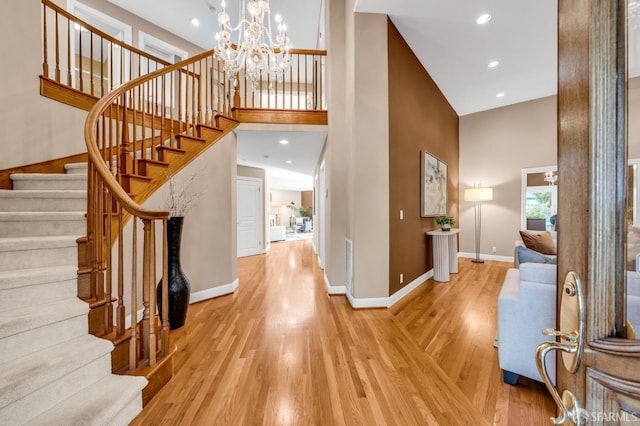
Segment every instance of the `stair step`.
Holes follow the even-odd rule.
[[[87,334],[69,341],[63,342],[49,348],[1,365],[0,374],[0,418],[3,424],[22,424],[52,408],[78,391],[100,380],[110,373],[110,353],[113,347],[111,342]]]
[[[71,266],[60,266],[58,267],[26,269],[15,271],[0,271],[0,311],[20,308],[28,305],[49,303],[77,297],[77,267]]]
[[[81,190],[0,190],[0,210],[17,212],[20,211],[28,211],[32,212],[43,211],[85,211],[87,204],[86,189]]]
[[[15,190],[82,190],[87,188],[87,175],[79,173],[75,174],[64,174],[28,173],[24,174],[19,173],[10,175]]]
[[[0,312],[0,339],[31,330],[46,326],[50,324],[70,318],[83,315],[87,315],[89,311],[89,305],[76,297],[67,300],[40,305],[28,306]]]
[[[0,212],[0,238],[28,236],[74,235],[78,237],[86,234],[86,225],[85,212]]]
[[[85,313],[68,318],[40,327],[28,330],[24,332],[12,335],[1,340],[0,347],[0,364],[13,360],[21,358],[37,351],[48,350],[48,348],[61,342],[68,341],[88,334],[89,330],[86,311]]]
[[[36,237],[4,238],[0,239],[0,271],[19,270],[46,267],[51,266],[70,265],[77,266],[77,236],[41,236]]]
[[[30,421],[28,425],[49,425],[53,426],[64,425],[128,425],[142,409],[142,400],[141,391],[147,385],[147,380],[143,377],[109,375],[81,390],[54,407]]]
[[[64,165],[65,170],[67,174],[87,174],[88,172],[88,165],[87,161],[82,163],[68,163]]]

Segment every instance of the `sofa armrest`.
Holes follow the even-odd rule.
[[[521,281],[521,270],[515,269],[509,269],[505,278],[498,300],[498,345],[500,368],[538,381],[542,381],[537,371],[535,359],[536,349],[538,345],[550,339],[541,333],[544,328],[554,328],[556,324],[556,292],[555,277],[553,283],[545,283],[529,281]],[[547,358],[548,371],[551,377],[555,379],[555,359],[552,355]],[[555,265],[538,265],[546,269],[550,266],[555,269]]]

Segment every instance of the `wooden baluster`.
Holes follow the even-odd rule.
[[[150,270],[148,263],[150,260],[150,248],[151,244],[150,240],[151,230],[150,232],[151,225],[149,219],[143,219],[143,266],[142,293],[143,315],[141,326],[141,358],[145,360],[150,358],[150,343],[149,339],[152,325],[151,324],[152,319],[150,316],[150,279],[149,274]]]
[[[78,54],[78,61],[79,65],[78,69],[79,69],[78,73],[79,79],[79,89],[82,93],[84,90],[83,76],[82,45],[82,32],[80,29],[78,32],[79,43]]]
[[[94,87],[94,71],[93,40],[93,32],[90,32],[90,69],[89,77],[90,81],[90,95],[94,95],[95,92]]]
[[[99,72],[100,78],[100,93],[101,97],[104,96],[105,92],[104,81],[104,40],[100,35],[100,74]]]
[[[47,24],[47,9],[45,4],[43,2],[43,76],[48,78],[48,45]]]
[[[137,315],[138,309],[138,288],[137,265],[138,265],[137,256],[138,251],[137,246],[137,226],[138,218],[134,216],[132,218],[133,223],[132,226],[132,265],[131,288],[131,337],[129,347],[129,368],[133,369],[137,368],[139,342],[138,325]]]
[[[60,70],[59,63],[60,65],[59,54],[59,16],[57,11],[55,17],[55,78],[56,82],[60,82]]]
[[[95,198],[93,194],[96,192],[95,174],[94,167],[90,161],[88,165],[87,185],[88,189],[87,198],[87,250],[88,266],[91,270],[90,275],[90,283],[89,298],[95,299],[96,277],[93,268],[95,261],[95,254],[93,244],[94,240],[98,237],[95,234],[96,227],[94,214],[91,213],[95,211]]]
[[[112,223],[112,201],[111,194],[105,186],[102,200],[106,197],[104,209],[106,210],[106,236],[105,240],[106,246],[106,269],[105,302],[106,300],[104,322],[105,320],[105,330],[107,333],[111,333],[113,329],[112,313],[113,313],[112,295],[113,285],[113,266],[111,244],[113,234]]]
[[[119,156],[119,160],[118,169],[121,176],[124,174],[130,173],[131,167],[131,161],[132,161],[130,152],[131,148],[130,140],[128,119],[129,115],[133,115],[134,121],[135,119],[135,110],[129,113],[129,109],[127,106],[127,98],[126,94],[123,94],[123,110],[121,144],[121,152]],[[135,131],[135,120],[133,127]]]
[[[267,73],[267,104],[266,108],[272,108],[270,100],[271,96],[271,86],[272,88],[270,77],[270,73]],[[261,77],[260,79],[262,82],[262,69],[260,73]],[[265,107],[261,105],[261,109]]]
[[[322,110],[324,109],[323,96],[323,76],[324,72],[323,61],[324,56],[320,56],[319,59],[319,69],[320,67],[319,76],[319,105],[318,110]]]
[[[141,110],[141,133],[142,133],[138,147],[134,152],[134,157],[145,158],[146,152],[145,146],[146,140],[146,136],[147,130],[145,125],[146,119],[145,110],[148,110],[148,102],[147,98],[149,97],[148,91],[148,82],[144,82],[140,87],[142,95],[143,102]],[[134,160],[134,165],[135,173],[138,174],[138,168],[137,166],[138,162]],[[140,150],[140,154],[138,154],[138,149]]]
[[[167,219],[163,219],[163,249],[162,260],[163,264],[162,269],[162,319],[161,318],[162,326],[162,345],[161,349],[163,357],[167,355],[168,353],[169,334],[170,330],[168,316],[168,254]]]
[[[179,104],[180,100],[174,97],[175,90],[174,83],[174,79],[175,71],[170,73],[170,78],[169,87],[170,85],[169,97],[171,101],[170,106],[170,117],[169,140],[169,145],[172,146],[174,138],[174,111],[177,102]]]
[[[182,70],[181,68],[177,70],[178,82],[178,95],[177,99],[178,109],[178,117],[177,117],[179,124],[178,129],[178,133],[182,132],[183,113],[182,111],[183,107],[182,90]],[[177,143],[173,137],[172,137],[170,141],[170,146],[175,149]]]
[[[315,56],[311,56],[312,60],[312,109],[317,109],[317,101],[316,97],[317,87],[317,65],[315,61]]]
[[[293,68],[291,63],[290,62],[289,69],[289,86],[290,92],[289,90],[290,100],[289,109],[293,110]]]
[[[137,111],[141,103],[140,99],[142,90],[139,85],[133,88],[134,94],[134,99],[137,99],[137,103],[132,106],[132,116],[133,114],[132,123],[133,137],[131,138],[130,143],[132,146],[129,162],[127,166],[128,173],[135,174],[136,172],[136,164],[135,159],[136,157],[138,136],[137,115]],[[135,93],[139,93],[136,95]]]
[[[199,71],[198,76],[198,88],[197,92],[198,96],[198,110],[197,123],[201,124],[205,122],[205,120],[203,120],[202,99],[202,81],[203,77],[202,64],[202,60],[201,60],[199,61],[198,62],[198,67]]]
[[[109,52],[110,50],[109,57],[109,71],[108,75],[109,81],[109,91],[113,91],[113,78],[114,80],[113,60],[114,56],[113,51],[114,42],[109,42]]]
[[[300,109],[300,101],[301,97],[300,86],[300,56],[301,55],[297,54],[297,62],[296,60],[297,66],[297,93],[298,105],[298,109]]]
[[[210,84],[209,80],[210,74],[210,70],[208,61],[209,57],[208,55],[205,59],[205,75],[206,73],[205,80],[205,113],[204,124],[210,125],[211,121],[211,113],[210,109],[211,105],[210,96]]]
[[[126,312],[124,304],[124,250],[123,217],[123,209],[119,202],[116,201],[118,224],[118,270],[117,274],[118,284],[118,297],[116,313],[116,330],[117,336],[122,336],[125,332],[125,318]],[[131,302],[132,306],[131,316],[132,320],[132,327],[135,327],[136,312],[133,305],[135,301],[133,298]],[[135,229],[136,218],[132,217]],[[132,331],[132,340],[135,340],[135,335]]]
[[[304,78],[305,98],[304,96],[305,102],[304,109],[308,109],[308,72],[307,63],[308,55],[304,54],[304,74],[305,78]]]
[[[71,60],[71,33],[72,35],[71,28],[71,21],[67,18],[67,86],[71,88],[73,85],[71,67],[72,69]]]
[[[258,108],[264,108],[263,101],[263,82],[262,69],[259,74],[260,75],[259,82],[259,104]],[[245,82],[246,80],[246,72],[245,74]]]
[[[121,159],[121,150],[123,143],[125,128],[126,125],[124,117],[125,116],[124,112],[126,109],[126,94],[122,94],[117,105],[116,114],[116,134],[115,147],[116,151],[114,156],[111,157],[111,161],[115,162],[116,179],[120,184],[122,175],[120,157]],[[111,169],[114,170],[114,164],[112,164]],[[122,116],[120,115],[122,110]]]
[[[221,87],[222,83],[220,79],[220,75],[221,71],[220,72],[221,61],[217,59],[217,86],[216,90],[217,96],[217,112],[222,114],[223,110],[223,104],[224,106],[223,99],[225,95],[225,94],[221,92]]]
[[[166,81],[167,75],[163,73],[161,83],[161,99],[160,122],[160,128],[161,130],[159,134],[160,136],[159,142],[156,144],[155,142],[152,144],[151,157],[157,161],[158,151],[155,146],[162,144],[167,133],[166,123],[167,113],[166,85]]]
[[[187,134],[192,134],[194,124],[195,114],[195,63],[191,63],[192,71],[190,75],[191,87],[191,108],[190,121],[189,119],[190,126],[187,130]],[[188,70],[188,65],[187,68]]]
[[[157,347],[156,324],[156,320],[157,316],[156,311],[157,306],[156,295],[156,266],[155,221],[149,221],[149,251],[145,250],[146,258],[145,263],[147,266],[147,281],[145,284],[148,288],[150,298],[149,309],[150,322],[149,337],[149,365],[151,366],[156,364],[157,358]]]

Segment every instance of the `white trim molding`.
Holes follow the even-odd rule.
[[[239,286],[239,280],[237,277],[232,283],[214,287],[209,289],[190,294],[190,304],[221,296],[233,293],[236,291]]]
[[[509,262],[514,263],[514,256],[503,256],[483,254],[480,254],[480,258],[483,260],[498,261],[505,262]],[[459,252],[458,255],[459,258],[469,258],[476,259],[476,253],[463,252]]]
[[[379,308],[388,308],[392,306],[433,276],[433,269],[431,269],[423,274],[389,297],[371,298],[356,298],[346,292],[346,286],[332,286],[330,283],[325,273],[324,279],[327,290],[330,295],[341,294],[345,295],[354,309]]]
[[[326,274],[327,273],[323,274],[325,284],[328,294],[333,295],[347,294],[346,293],[346,287],[345,285],[341,286],[332,286]]]

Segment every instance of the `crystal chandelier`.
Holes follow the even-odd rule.
[[[263,71],[268,72],[270,79],[282,82],[285,73],[291,65],[290,40],[287,35],[287,28],[279,14],[274,17],[278,31],[274,42],[271,29],[271,14],[269,0],[240,0],[239,21],[236,27],[231,26],[229,16],[226,10],[226,1],[222,0],[221,5],[222,10],[218,14],[218,20],[220,28],[215,37],[217,42],[215,49],[216,57],[222,61],[223,69],[230,80],[234,81],[237,74],[243,66],[246,71],[246,79],[251,82],[253,90],[258,89],[262,76]],[[238,45],[231,43],[231,35],[231,33],[237,32]]]
[[[547,172],[545,172],[545,176],[544,181],[549,183],[548,184],[551,186],[555,185],[558,179],[558,176],[552,172],[550,171]]]

